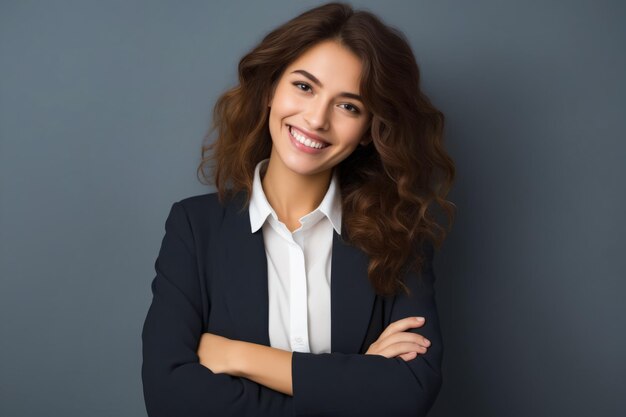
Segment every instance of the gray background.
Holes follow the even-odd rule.
[[[446,144],[458,167],[458,180],[450,197],[460,208],[455,228],[436,259],[438,299],[445,344],[444,385],[431,416],[616,416],[624,413],[626,387],[625,238],[626,114],[625,5],[617,1],[458,1],[358,1],[351,4],[368,8],[408,35],[422,70],[424,89],[447,117]],[[150,285],[168,211],[173,201],[212,190],[195,179],[201,144],[216,97],[235,82],[237,60],[272,28],[319,2],[163,1],[0,1],[0,416],[145,416],[140,376],[141,328],[151,298]]]

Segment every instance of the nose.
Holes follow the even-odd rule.
[[[306,122],[311,130],[324,130],[328,129],[328,125],[329,121],[327,105],[320,97],[316,100],[312,100],[304,116]]]

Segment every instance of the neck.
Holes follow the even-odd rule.
[[[332,170],[328,170],[314,175],[301,175],[286,168],[277,157],[270,157],[264,174],[261,170],[261,180],[264,192],[268,201],[281,221],[286,224],[294,223],[303,216],[311,212],[317,208],[323,199],[328,189],[331,180]]]

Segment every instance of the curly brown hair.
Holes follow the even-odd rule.
[[[377,294],[385,296],[394,294],[401,288],[410,293],[402,279],[409,268],[419,274],[426,257],[425,248],[440,248],[453,222],[456,206],[446,199],[455,177],[455,165],[443,146],[444,114],[433,106],[420,87],[420,72],[411,48],[404,34],[397,29],[386,25],[370,11],[355,11],[349,4],[333,2],[306,11],[270,32],[239,61],[239,84],[219,97],[213,110],[213,123],[204,138],[201,161],[197,171],[202,183],[215,183],[220,202],[242,191],[246,193],[246,208],[250,200],[256,163],[270,156],[272,142],[268,126],[269,109],[267,104],[285,68],[309,48],[324,40],[335,40],[362,59],[360,91],[366,106],[372,113],[371,123],[364,136],[372,138],[368,145],[359,147],[336,167],[339,173],[342,202],[342,239],[364,251],[369,257],[368,277]],[[436,221],[435,205],[441,208],[448,218],[449,226],[447,230]]]

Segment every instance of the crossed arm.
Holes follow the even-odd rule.
[[[155,266],[156,276],[152,283],[153,298],[142,330],[142,377],[145,402],[149,417],[185,416],[189,417],[226,416],[359,416],[399,415],[424,416],[434,401],[441,386],[441,361],[443,350],[433,290],[434,277],[431,264],[426,265],[423,284],[419,284],[416,275],[407,276],[407,284],[413,293],[413,297],[399,296],[391,302],[391,322],[410,316],[424,316],[427,320],[420,333],[433,342],[426,353],[408,361],[397,357],[389,358],[378,355],[333,352],[319,354],[290,352],[246,342],[212,338],[226,343],[229,348],[214,350],[225,355],[211,369],[211,359],[204,358],[202,338],[206,338],[202,315],[201,276],[198,271],[195,242],[186,210],[181,203],[174,203],[166,222],[166,231]]]
[[[292,363],[292,352],[248,342],[229,339],[212,333],[203,333],[197,352],[201,364],[207,367],[214,373],[225,373],[237,377],[244,377],[274,390],[291,396],[293,395],[291,367]]]
[[[225,373],[237,377],[243,377],[274,390],[293,397],[292,374],[291,369],[293,356],[292,352],[263,345],[230,339],[219,335],[206,332],[202,334],[197,353],[200,363],[216,374]],[[412,360],[419,354],[425,353],[431,342],[420,335],[411,335],[404,330],[414,327],[418,327],[424,325],[424,318],[407,317],[391,324],[369,348],[367,354],[377,354],[387,357],[401,357],[406,360]]]

